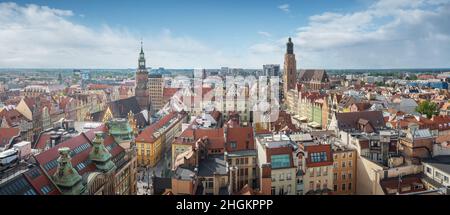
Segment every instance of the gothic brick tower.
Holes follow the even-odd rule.
[[[138,68],[136,74],[136,80],[135,95],[141,109],[144,110],[148,110],[150,105],[149,100],[148,77],[149,74],[146,68],[146,62],[143,49],[142,42],[141,43],[141,51],[139,57],[138,64]]]
[[[284,96],[287,96],[288,91],[292,89],[295,89],[295,86],[297,82],[297,77],[296,60],[294,52],[294,45],[290,37],[287,44],[287,51],[285,55],[284,69],[283,78],[283,90]]]

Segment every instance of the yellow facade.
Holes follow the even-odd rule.
[[[136,142],[137,148],[137,156],[138,162],[140,166],[147,166],[154,167],[159,161],[162,157],[162,148],[164,141],[164,135],[160,136],[155,141],[151,143],[141,142]]]

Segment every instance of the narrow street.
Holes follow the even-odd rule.
[[[171,147],[168,147],[162,158],[155,167],[144,168],[142,167],[138,169],[137,180],[137,195],[151,195],[150,192],[149,185],[151,185],[152,184],[151,177],[154,171],[155,176],[161,177],[164,171],[170,168],[170,166],[169,165],[172,159],[171,151]]]

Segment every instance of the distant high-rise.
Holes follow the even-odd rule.
[[[294,52],[294,45],[290,37],[287,44],[287,51],[285,55],[284,69],[283,80],[283,92],[286,97],[288,91],[292,89],[295,89],[295,86],[297,81],[297,77],[296,60]]]
[[[265,76],[280,76],[280,65],[276,64],[270,64],[266,65],[263,65],[263,71],[262,75]]]
[[[150,106],[151,113],[161,110],[165,104],[163,104],[163,97],[164,79],[161,74],[153,74],[149,75],[149,86]]]
[[[142,42],[141,44],[141,51],[139,57],[138,64],[138,68],[136,74],[136,80],[135,95],[141,109],[144,110],[148,110],[149,108],[149,103],[150,97],[149,99],[148,79],[149,79],[148,75],[149,75],[148,71],[146,67],[146,62],[143,49]]]

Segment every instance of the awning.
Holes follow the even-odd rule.
[[[300,119],[299,117],[300,121],[307,121],[309,119],[306,117],[300,117]]]
[[[315,128],[321,128],[321,125],[316,122],[310,122],[312,123],[308,123],[308,126]]]

